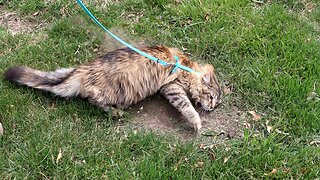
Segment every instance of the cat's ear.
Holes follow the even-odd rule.
[[[206,73],[203,77],[204,82],[208,85],[212,84],[211,83],[211,77],[209,73]]]
[[[202,76],[204,82],[208,85],[212,84],[211,83],[211,74],[215,73],[214,72],[214,69],[212,65],[211,64],[207,64],[205,65],[204,66],[204,73],[203,78]]]
[[[208,64],[204,65],[205,72],[206,74],[213,73],[214,73],[214,68],[211,64]]]

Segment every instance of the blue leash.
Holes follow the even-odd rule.
[[[81,0],[77,0],[78,3],[91,19],[97,24],[105,31],[115,39],[132,50],[145,57],[151,60],[164,66],[166,66],[173,65],[174,67],[171,72],[172,73],[177,72],[175,71],[179,68],[191,73],[193,72],[198,74],[202,74],[186,66],[184,66],[179,63],[179,59],[178,56],[174,55],[176,62],[175,64],[169,63],[166,62],[148,54],[140,50],[129,44],[123,40],[112,33],[101,24],[95,17],[87,8],[83,3]]]

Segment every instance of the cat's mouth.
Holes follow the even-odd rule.
[[[206,105],[205,104],[200,102],[196,102],[195,104],[197,108],[198,109],[205,112],[209,112],[214,110],[214,108],[211,108]]]
[[[215,110],[213,109],[215,108],[209,108],[205,106],[203,106],[203,109],[208,112]]]
[[[215,99],[213,100],[209,103],[208,103],[205,101],[201,101],[201,100],[197,102],[195,102],[196,109],[202,112],[210,112],[212,111],[216,108],[221,104],[221,100],[220,99],[218,100]]]

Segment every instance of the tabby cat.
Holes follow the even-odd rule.
[[[12,67],[5,72],[4,77],[19,84],[24,85],[38,89],[49,91],[59,96],[65,97],[80,96],[87,99],[93,104],[107,111],[111,108],[125,109],[134,104],[159,91],[186,118],[190,125],[197,131],[201,129],[201,120],[191,101],[198,107],[205,111],[212,111],[220,101],[221,91],[213,66],[209,64],[201,65],[189,60],[185,55],[174,48],[170,48],[163,46],[154,46],[150,47],[142,47],[141,50],[164,61],[171,63],[175,63],[174,55],[178,56],[181,64],[200,72],[201,74],[187,72],[179,69],[174,73],[170,73],[174,66],[164,66],[148,59],[127,48],[117,50],[100,57],[93,61],[85,63],[73,68],[63,68],[49,72],[45,72],[22,66]]]

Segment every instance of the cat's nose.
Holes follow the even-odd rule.
[[[214,102],[213,107],[214,108],[216,108],[222,103],[221,100],[217,100],[219,101]]]
[[[220,103],[215,101],[213,102],[212,103],[210,109],[210,111],[213,111],[219,104]]]
[[[214,110],[214,105],[211,104],[211,107],[210,105],[206,108],[206,112],[207,110],[209,112]]]

